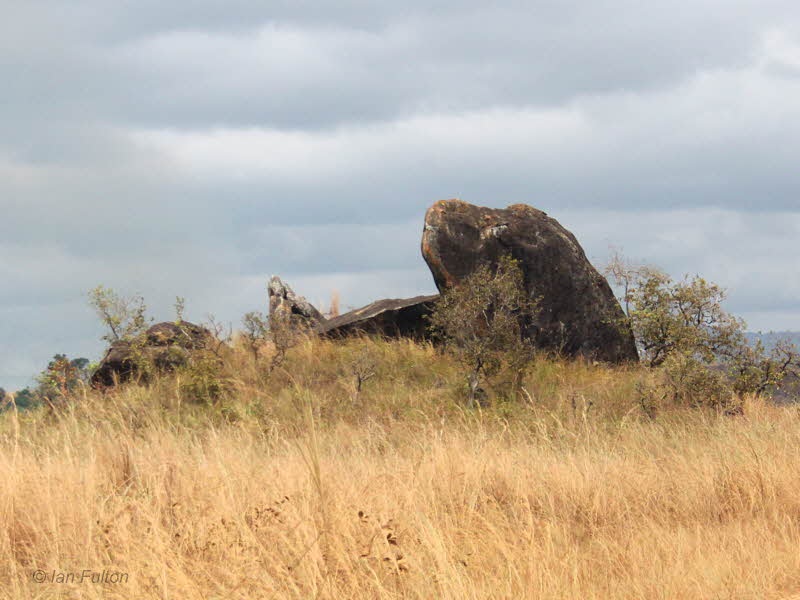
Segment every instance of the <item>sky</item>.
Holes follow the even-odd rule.
[[[347,309],[381,298],[433,293],[436,288],[419,250],[424,210],[438,199],[455,198],[494,208],[524,202],[546,211],[576,235],[594,265],[602,266],[612,245],[634,260],[658,265],[672,275],[700,274],[728,289],[727,309],[745,318],[752,330],[800,330],[800,168],[800,8],[795,1],[679,0],[659,3],[623,0],[427,1],[183,0],[0,0],[0,81],[4,81],[0,111],[0,385],[12,390],[43,368],[54,353],[100,359],[103,328],[87,303],[87,292],[101,283],[125,295],[143,294],[156,321],[174,319],[174,297],[186,297],[186,319],[202,321],[211,315],[235,328],[246,311],[266,309],[266,281],[275,273],[323,309],[335,290]]]

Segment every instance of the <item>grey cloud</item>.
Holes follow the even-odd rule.
[[[246,273],[263,273],[266,265],[278,273],[291,273],[295,274],[376,271],[421,267],[420,241],[422,222],[421,214],[411,222],[378,226],[342,224],[320,225],[269,226],[250,230],[242,226],[244,236],[237,245],[242,259],[242,266]]]
[[[13,123],[34,112],[46,119],[90,118],[146,126],[262,125],[291,128],[328,127],[350,122],[376,121],[426,111],[472,110],[488,106],[554,105],[584,94],[663,87],[700,70],[742,65],[756,51],[765,27],[795,23],[798,17],[784,3],[758,4],[720,5],[714,2],[661,5],[622,2],[528,3],[405,3],[389,9],[385,3],[345,3],[334,10],[286,3],[193,3],[84,4],[74,10],[57,1],[26,10],[30,37],[17,42],[36,49],[13,53],[0,64],[0,77],[12,83],[5,94],[6,118]],[[4,32],[19,35],[20,23],[8,23]],[[42,11],[60,16],[40,19]]]

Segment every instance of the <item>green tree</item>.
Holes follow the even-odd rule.
[[[660,366],[673,353],[688,354],[704,362],[711,362],[718,356],[729,352],[745,343],[744,332],[744,322],[721,308],[726,294],[722,288],[698,276],[676,281],[658,268],[646,266],[632,266],[616,254],[605,271],[623,291],[621,301],[625,309],[627,319],[634,333],[641,360],[650,366]]]
[[[121,341],[131,341],[145,331],[152,320],[146,316],[147,309],[143,297],[136,295],[129,297],[120,296],[113,290],[100,285],[89,292],[89,302],[109,331],[101,338],[110,343]],[[182,299],[179,299],[181,311],[183,307]]]
[[[689,396],[706,396],[706,401],[692,403],[720,405],[725,389],[740,394],[762,394],[778,385],[789,374],[800,374],[800,356],[795,346],[785,339],[768,352],[761,342],[750,345],[745,335],[746,323],[723,309],[725,293],[722,288],[698,276],[676,281],[655,267],[632,265],[616,253],[604,271],[622,291],[621,301],[625,307],[626,319],[634,332],[640,356],[646,364],[652,367],[664,366],[665,385],[671,390],[667,395],[682,403]]]
[[[89,360],[83,357],[71,360],[64,354],[56,354],[48,364],[46,369],[38,376],[39,386],[37,390],[39,396],[52,402],[58,400],[66,400],[82,385],[87,384],[89,377]]]
[[[790,375],[800,379],[800,355],[796,346],[787,339],[781,339],[769,351],[765,348],[763,342],[759,340],[752,344],[742,343],[731,349],[724,357],[728,370],[733,377],[735,390],[739,393],[746,393],[763,394],[772,389],[779,386]]]
[[[27,387],[15,393],[14,399],[14,403],[18,409],[27,409],[32,408],[41,403],[41,399],[35,391],[30,389],[30,387]]]
[[[503,257],[495,269],[483,264],[458,285],[446,291],[436,303],[430,318],[430,328],[433,334],[439,338],[465,368],[469,391],[470,403],[474,405],[482,381],[493,378],[505,364],[515,375],[516,381],[532,357],[533,347],[525,337],[525,330],[535,316],[538,304],[529,298],[525,289],[522,272],[517,262],[509,257]]]

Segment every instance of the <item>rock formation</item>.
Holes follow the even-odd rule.
[[[115,381],[122,382],[129,380],[137,370],[137,353],[141,353],[141,358],[150,361],[157,370],[162,372],[172,370],[186,363],[191,352],[202,348],[211,335],[208,330],[200,326],[186,321],[180,323],[166,322],[155,324],[133,342],[120,340],[112,343],[98,367],[92,375],[91,382],[94,386],[113,386]]]
[[[341,337],[361,332],[378,334],[388,337],[408,337],[421,340],[427,336],[427,321],[424,317],[430,313],[432,306],[438,295],[420,296],[408,299],[383,299],[331,319],[317,327],[316,331],[322,335],[330,337]]]
[[[268,285],[269,309],[269,317],[271,322],[288,318],[292,323],[310,328],[316,327],[326,321],[325,317],[310,303],[304,297],[296,295],[294,291],[277,276],[272,276]]]
[[[621,324],[624,315],[608,283],[589,262],[573,234],[544,212],[523,204],[516,204],[502,210],[475,206],[459,200],[444,200],[435,203],[426,213],[422,241],[422,254],[432,272],[437,287],[442,292],[459,283],[481,264],[495,265],[501,256],[509,255],[518,261],[523,271],[526,288],[531,298],[540,298],[540,311],[526,335],[538,346],[560,351],[570,356],[580,355],[609,362],[636,361],[638,357],[632,332]]]

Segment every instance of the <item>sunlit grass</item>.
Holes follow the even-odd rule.
[[[265,378],[243,350],[229,357],[230,396],[212,405],[199,405],[185,395],[179,378],[166,377],[147,387],[131,385],[105,395],[86,391],[58,414],[45,410],[0,415],[0,597],[17,598],[605,598],[785,598],[800,591],[800,417],[795,409],[748,399],[743,416],[729,417],[708,411],[668,408],[651,420],[636,403],[635,382],[649,374],[638,369],[541,359],[533,365],[516,400],[499,397],[486,410],[467,410],[463,403],[465,387],[456,365],[431,346],[366,339],[341,343],[310,341],[292,351],[284,368]],[[34,583],[31,577],[37,568],[49,573],[113,570],[130,574],[125,584]],[[357,394],[351,367],[365,354],[374,361],[375,374]]]

